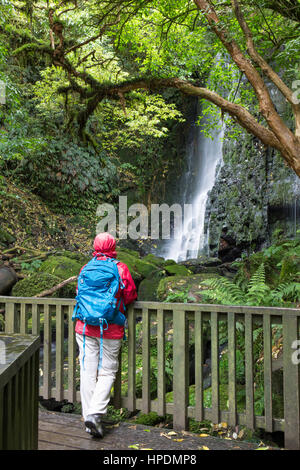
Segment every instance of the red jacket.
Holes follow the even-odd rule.
[[[122,296],[125,306],[130,304],[137,298],[137,294],[136,287],[128,268],[126,264],[119,262],[117,266],[121,278],[125,286],[125,287],[122,291],[120,288],[116,296],[118,299]],[[116,324],[109,324],[107,329],[103,331],[103,339],[122,339],[124,335],[124,327]],[[95,337],[100,337],[100,330],[98,326],[90,325],[86,325],[85,335]],[[76,321],[75,332],[80,334],[84,333],[83,332],[84,323],[79,320]],[[98,255],[97,260],[106,259],[106,257],[102,255]],[[120,307],[120,311],[124,314],[123,304],[121,303]],[[115,257],[113,256],[107,255],[107,257]]]

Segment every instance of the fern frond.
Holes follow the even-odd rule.
[[[244,300],[244,294],[242,290],[235,284],[226,278],[211,278],[213,279],[208,279],[202,282],[202,285],[207,285],[210,289],[199,292],[205,297],[216,302],[221,304],[228,305],[232,304],[235,305],[242,304]]]
[[[272,296],[274,300],[281,301],[285,300],[288,301],[296,302],[300,300],[300,283],[298,282],[284,282],[286,283],[282,283],[273,291],[272,292]]]
[[[251,278],[249,282],[249,287],[246,296],[246,304],[249,305],[257,305],[257,306],[265,304],[267,300],[271,290],[265,282],[265,268],[264,263],[262,263]]]

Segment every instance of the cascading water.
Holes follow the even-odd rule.
[[[201,127],[196,125],[192,127],[192,138],[187,149],[187,170],[182,179],[181,185],[183,192],[182,204],[191,204],[188,214],[184,214],[184,218],[180,232],[175,235],[174,239],[169,240],[165,247],[164,254],[165,258],[179,261],[194,258],[208,250],[207,239],[207,233],[205,233],[205,213],[208,194],[214,185],[217,167],[222,163],[222,140],[224,133],[223,126],[219,124],[220,129],[216,129],[212,135],[213,139],[204,136],[201,131]],[[203,124],[205,127],[205,120]]]

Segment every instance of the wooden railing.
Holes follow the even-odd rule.
[[[21,335],[17,334],[9,335],[0,332],[0,450],[34,450],[38,448],[38,388],[39,366],[39,350],[40,338],[27,335]]]
[[[243,425],[251,429],[263,428],[268,432],[283,431],[285,435],[285,448],[300,449],[300,398],[298,350],[300,310],[278,308],[147,302],[135,302],[128,310],[128,358],[127,386],[126,397],[122,390],[124,380],[120,366],[114,388],[113,404],[117,407],[124,407],[131,411],[140,410],[145,413],[155,411],[161,416],[173,414],[173,428],[182,430],[186,428],[190,417],[198,421],[209,420],[214,423],[227,422],[229,426]],[[42,377],[39,394],[45,398],[65,399],[71,402],[80,401],[80,395],[76,387],[76,347],[73,322],[71,318],[75,301],[69,299],[0,297],[0,308],[5,308],[5,332],[42,334],[42,353],[40,365]],[[280,328],[283,344],[282,364],[283,376],[283,412],[279,417],[274,413],[272,348],[274,341],[273,333],[276,326]],[[254,350],[254,334],[258,326],[262,329],[262,353],[259,360],[263,367],[263,415],[255,413],[256,395]],[[220,366],[220,327],[223,335],[225,330],[228,355],[228,380],[226,405],[221,403]],[[211,366],[211,400],[209,408],[204,406],[204,330],[210,334]],[[167,400],[166,349],[167,341],[172,341],[173,370],[172,375],[172,401]],[[237,385],[237,327],[244,336],[244,347],[242,361],[244,365],[244,379]],[[156,364],[157,395],[151,398],[150,389],[151,382],[150,347],[156,337]],[[194,335],[194,403],[190,403],[189,392],[191,368],[189,354],[190,335]],[[137,398],[137,372],[136,367],[137,345],[142,352],[142,396]],[[238,409],[237,396],[241,387],[245,397],[243,409]],[[142,324],[142,339],[135,336],[140,320]],[[55,363],[51,350],[51,343],[55,343]],[[67,350],[63,347],[67,341]]]

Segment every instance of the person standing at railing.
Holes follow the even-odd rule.
[[[79,347],[80,367],[80,389],[82,408],[82,413],[87,431],[95,437],[103,437],[102,417],[107,413],[107,408],[110,398],[110,393],[119,367],[118,356],[124,334],[124,327],[119,324],[107,323],[102,330],[98,326],[76,319],[76,324],[75,328],[76,336],[76,340]],[[136,287],[128,268],[126,264],[118,262],[117,267],[120,278],[120,284],[116,296],[118,308],[121,315],[125,313],[125,307],[134,301],[137,297]],[[94,260],[98,260],[114,261],[116,257],[116,241],[113,236],[105,232],[97,235],[94,241]],[[101,366],[99,363],[99,358],[101,358]]]

